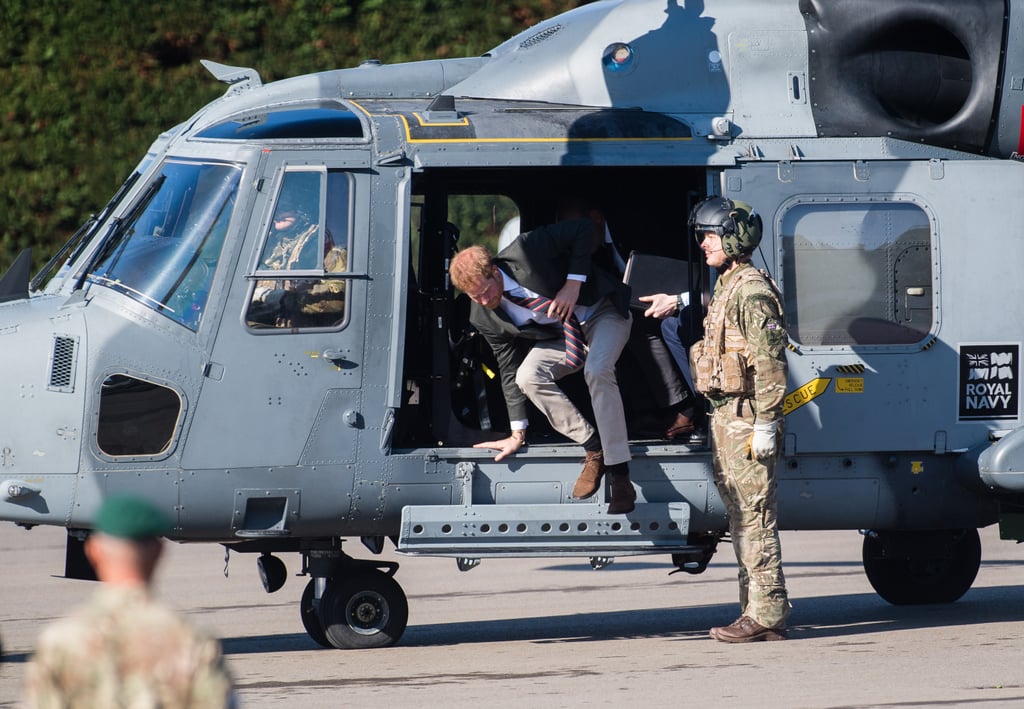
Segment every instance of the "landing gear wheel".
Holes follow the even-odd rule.
[[[320,603],[319,611],[326,637],[332,646],[341,649],[381,648],[395,644],[404,632],[408,619],[408,602],[399,584],[390,576],[375,570],[359,572],[349,578],[341,577],[329,581]]]
[[[300,611],[302,623],[308,635],[321,646],[329,648],[334,647],[330,642],[327,637],[316,608],[314,604],[316,579],[311,579],[307,584],[303,592],[300,602]]]
[[[886,601],[895,605],[949,603],[957,600],[971,587],[980,566],[981,554],[980,538],[976,529],[927,532],[877,532],[865,536],[863,547],[863,564],[869,581],[877,593]]]

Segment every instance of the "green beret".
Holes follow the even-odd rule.
[[[170,519],[159,509],[149,502],[139,497],[123,495],[111,497],[104,501],[97,513],[94,525],[95,531],[114,537],[136,540],[164,536],[171,530],[172,524]]]

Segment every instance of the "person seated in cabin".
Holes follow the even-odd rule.
[[[258,281],[254,290],[248,313],[249,323],[281,328],[314,327],[328,327],[339,323],[344,314],[345,280],[327,279],[296,273],[295,277]],[[328,273],[340,273],[347,270],[347,249],[336,246],[329,231],[324,231],[323,262],[318,264],[319,225],[296,199],[282,197],[261,259],[260,271],[316,271],[321,268]]]
[[[633,318],[630,334],[623,357],[629,366],[624,370],[649,397],[637,397],[643,401],[652,401],[656,410],[652,422],[650,413],[631,418],[635,423],[630,432],[638,436],[654,436],[694,443],[701,441],[704,435],[696,429],[695,423],[698,401],[689,378],[689,364],[677,364],[662,338],[660,325],[652,325],[650,308],[645,312],[646,318]],[[595,260],[620,278],[625,274],[627,253],[614,241],[602,210],[587,200],[578,196],[561,200],[557,209],[558,220],[584,218],[590,220],[594,227],[595,240],[594,247]],[[646,430],[653,427],[653,432]]]
[[[689,348],[702,337],[702,327],[694,328],[694,323],[702,326],[702,314],[690,302],[690,293],[684,292],[676,294],[659,293],[641,296],[637,300],[650,305],[643,313],[645,320],[654,319],[661,320],[660,329],[663,345],[682,374],[691,397],[689,401],[689,413],[692,419],[696,410],[703,410],[703,402],[699,407],[695,403],[704,401],[696,395],[689,360]],[[704,436],[703,432],[697,431],[697,436]]]

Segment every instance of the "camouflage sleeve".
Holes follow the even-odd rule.
[[[225,665],[219,642],[212,638],[200,636],[197,642],[196,662],[189,706],[195,709],[227,709],[237,706],[236,697],[233,690],[231,677]]]
[[[54,673],[51,669],[53,662],[49,657],[51,651],[44,647],[40,647],[26,667],[25,674],[22,705],[28,709],[56,709],[65,706],[65,699],[60,685]]]
[[[321,314],[344,313],[346,281],[338,279],[321,279],[305,282],[298,292],[298,305],[295,310],[304,314]],[[325,257],[324,264],[325,270],[330,273],[341,273],[347,271],[347,250],[339,247],[333,247]]]
[[[67,687],[70,682],[94,683],[99,673],[94,668],[86,667],[79,660],[79,652],[83,650],[93,656],[102,658],[103,634],[79,620],[77,610],[72,616],[58,621],[44,628],[39,634],[34,652],[25,670],[23,690],[23,706],[32,709],[43,709],[65,707],[71,704],[67,695]]]
[[[786,387],[786,345],[788,340],[783,319],[775,299],[766,285],[754,282],[740,290],[738,325],[748,345],[748,365],[753,368],[754,390],[753,407],[757,421],[767,422],[781,419]]]

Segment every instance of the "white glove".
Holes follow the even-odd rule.
[[[764,459],[769,458],[775,455],[777,451],[777,442],[776,437],[777,425],[777,421],[772,421],[768,423],[755,423],[753,426],[753,432],[750,442],[750,447],[752,455],[757,459]]]

